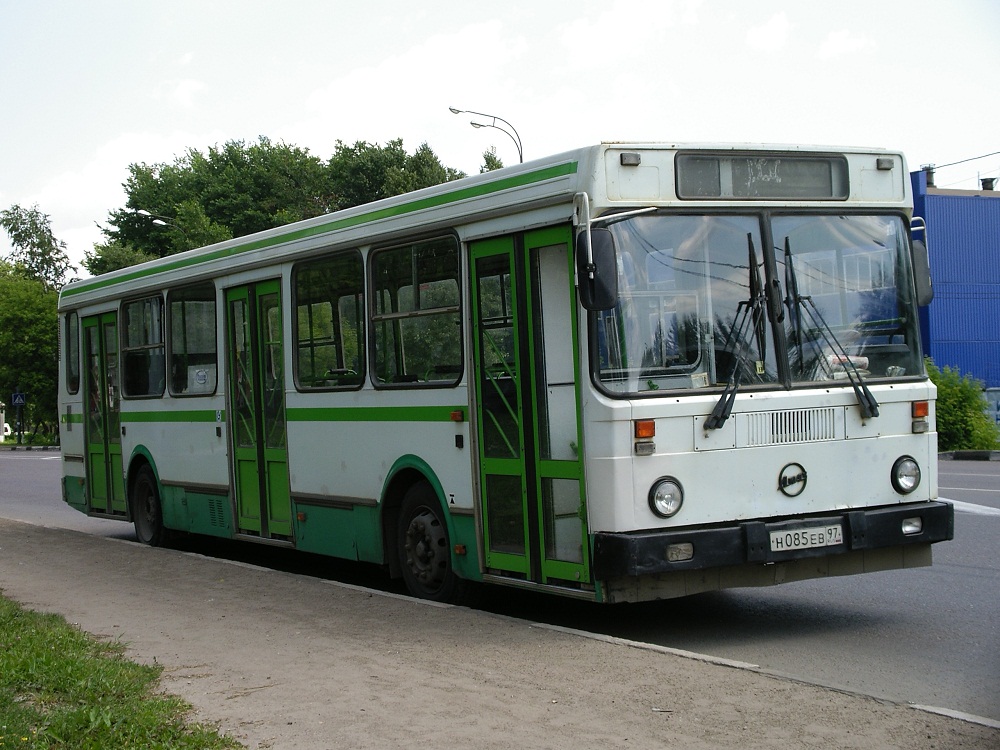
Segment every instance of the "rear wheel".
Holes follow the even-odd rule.
[[[150,466],[143,466],[139,470],[133,485],[130,499],[133,521],[137,538],[140,542],[154,547],[163,545],[167,539],[168,532],[163,523],[162,511],[156,479]]]
[[[437,601],[457,601],[465,590],[465,582],[456,575],[452,567],[450,545],[447,528],[437,496],[429,484],[421,482],[410,488],[404,497],[397,525],[397,543],[399,560],[404,580],[409,591],[415,597]]]

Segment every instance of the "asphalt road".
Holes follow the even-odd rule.
[[[491,611],[760,665],[765,669],[813,683],[891,700],[946,709],[1000,721],[1000,566],[996,554],[1000,525],[1000,462],[941,461],[939,475],[940,495],[956,502],[956,539],[936,546],[933,567],[798,583],[767,589],[734,590],[651,604],[602,607],[508,590],[488,589],[480,606]],[[59,495],[59,453],[0,451],[0,516],[39,525],[73,529],[97,535],[134,539],[131,526],[118,522],[87,518],[63,505]],[[248,545],[222,546],[223,554],[263,564],[318,574],[382,588],[393,588],[372,566],[316,564],[316,558]],[[209,552],[209,546],[195,543],[196,551]]]

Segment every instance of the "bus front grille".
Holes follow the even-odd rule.
[[[837,419],[838,410],[834,407],[763,412],[746,414],[746,447],[753,447],[834,440],[838,438]]]

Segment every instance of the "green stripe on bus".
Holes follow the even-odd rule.
[[[61,423],[66,424],[82,424],[84,420],[82,413],[73,413],[69,414],[62,414],[60,418]]]
[[[221,412],[221,421],[218,413],[214,410],[172,410],[170,411],[152,411],[120,412],[120,418],[121,422],[144,423],[200,423],[225,421],[225,412]]]
[[[98,277],[92,281],[85,281],[63,290],[62,295],[67,297],[120,283],[136,280],[168,271],[176,270],[330,232],[457,202],[576,173],[578,162],[567,162],[488,183],[473,186],[415,200],[353,216],[343,218],[273,236],[255,240],[192,257],[178,259],[150,268],[141,268],[109,280]]]
[[[441,422],[453,421],[453,413],[461,412],[461,421],[467,421],[467,406],[426,406],[424,407],[345,407],[287,408],[286,413],[287,421],[306,422]]]

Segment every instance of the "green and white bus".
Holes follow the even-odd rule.
[[[258,542],[382,565],[417,597],[453,601],[471,581],[525,587],[601,602],[641,601],[720,589],[928,565],[933,543],[953,538],[953,508],[937,499],[935,389],[923,371],[917,308],[931,297],[925,247],[911,238],[912,193],[903,155],[884,150],[608,142],[365,205],[68,284],[60,293],[60,406],[64,501],[87,515],[132,521],[139,541],[157,546],[175,531]]]

